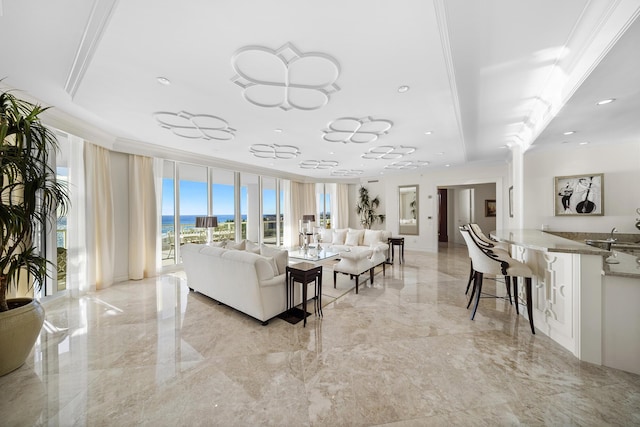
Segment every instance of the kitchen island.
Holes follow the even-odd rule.
[[[640,317],[640,275],[634,276],[638,272],[629,254],[615,253],[622,263],[614,265],[606,265],[604,261],[612,252],[538,230],[498,230],[491,233],[492,238],[511,244],[512,257],[527,264],[533,270],[533,315],[536,328],[573,353],[580,360],[621,369],[640,374]],[[521,289],[517,299],[523,304],[525,299]],[[626,269],[624,277],[620,277],[622,267]]]

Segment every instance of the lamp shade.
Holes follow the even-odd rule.
[[[303,221],[306,222],[314,222],[315,220],[315,215],[303,215]]]
[[[213,216],[204,216],[202,217],[196,217],[196,222],[195,226],[198,228],[214,228],[218,226],[217,217]]]

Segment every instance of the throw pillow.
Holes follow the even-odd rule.
[[[226,244],[226,242],[224,241],[220,241],[216,242],[211,242],[209,245],[209,246],[214,247],[219,247],[224,248]]]
[[[240,250],[245,250],[246,248],[246,241],[244,240],[240,242],[228,242],[226,246],[227,249]]]
[[[367,229],[364,233],[363,242],[363,246],[370,246],[381,241],[382,230],[371,230]]]
[[[333,233],[333,238],[331,243],[335,245],[341,245],[345,244],[345,239],[347,234],[347,230],[346,229],[342,229],[340,230],[336,229]]]
[[[260,254],[260,245],[249,240],[245,240],[245,249],[248,253],[249,252],[257,254]]]
[[[346,239],[344,244],[348,246],[359,246],[360,238],[360,233],[352,231],[349,231],[346,236]]]
[[[273,257],[265,257],[265,258],[269,263],[271,266],[273,270],[273,275],[275,276],[279,275],[278,271],[278,267],[276,261]]]
[[[357,229],[353,229],[349,228],[348,231],[349,232],[353,232],[358,233],[358,242],[357,246],[361,246],[363,245],[363,241],[365,230],[363,229],[361,230]]]
[[[286,268],[288,264],[288,253],[286,250],[282,250],[264,245],[260,245],[260,255],[271,257],[275,260],[276,269],[275,271],[275,275],[283,274],[286,272]]]

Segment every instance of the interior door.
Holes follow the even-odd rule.
[[[455,222],[456,226],[455,241],[457,243],[464,244],[464,239],[458,231],[458,227],[468,223],[473,222],[473,203],[474,189],[460,189],[456,190],[455,209]]]
[[[438,201],[439,207],[438,214],[438,242],[448,242],[448,222],[447,199],[447,189],[438,189]]]

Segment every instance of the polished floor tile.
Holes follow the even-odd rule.
[[[623,426],[640,425],[640,376],[582,362],[542,334],[532,335],[526,322],[505,299],[483,298],[475,321],[470,321],[464,293],[468,275],[468,258],[464,246],[443,246],[438,254],[406,251],[406,263],[388,266],[385,277],[379,271],[372,285],[366,280],[356,295],[349,277],[340,275],[334,290],[330,263],[326,263],[323,287],[324,318],[309,317],[306,329],[274,318],[267,326],[197,293],[189,292],[184,273],[180,272],[140,281],[128,282],[75,299],[61,298],[46,303],[46,325],[26,365],[0,379],[0,426],[121,426],[138,425],[161,426],[301,426],[548,425]],[[504,295],[504,284],[487,279],[485,291]]]

